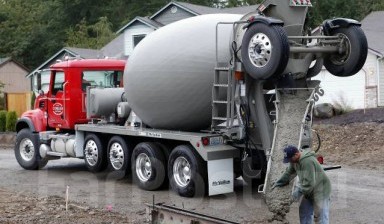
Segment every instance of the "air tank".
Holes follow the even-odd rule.
[[[211,122],[211,112],[212,88],[216,58],[216,26],[218,22],[232,22],[240,20],[241,15],[229,14],[209,14],[185,19],[165,26],[150,34],[137,45],[127,62],[124,78],[124,88],[130,107],[142,120],[146,124],[152,128],[191,131],[208,128]],[[218,50],[219,62],[230,62],[230,44],[232,37],[233,25],[220,25],[218,30]]]

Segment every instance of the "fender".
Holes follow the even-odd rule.
[[[246,25],[245,25],[243,29],[246,29],[253,25],[255,23],[263,23],[267,25],[279,25],[283,26],[284,24],[284,22],[283,21],[272,17],[257,16],[253,16],[247,21],[250,22]]]
[[[23,129],[25,128],[29,128],[32,132],[37,132],[46,131],[47,123],[46,119],[44,117],[44,113],[43,111],[39,109],[35,109],[35,110],[26,111],[26,112],[22,114],[21,118],[17,120],[16,127],[16,131],[18,132]]]
[[[325,35],[329,36],[332,30],[338,28],[346,28],[350,26],[350,25],[361,26],[361,23],[356,20],[345,18],[334,18],[336,19],[325,20],[322,25],[323,29]]]

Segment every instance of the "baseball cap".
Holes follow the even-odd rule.
[[[289,163],[291,158],[298,152],[299,152],[297,148],[298,147],[296,147],[292,145],[288,145],[283,148],[284,154],[284,158],[283,162],[285,163]]]

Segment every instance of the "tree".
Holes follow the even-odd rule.
[[[84,18],[79,24],[77,24],[75,29],[71,28],[67,31],[68,40],[66,41],[67,46],[83,48],[100,49],[113,39],[115,36],[114,32],[111,29],[112,24],[109,22],[107,17],[100,17],[98,22],[92,25],[88,25]]]

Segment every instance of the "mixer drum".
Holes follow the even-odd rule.
[[[135,49],[133,53],[128,59],[124,76],[124,86],[128,102],[133,111],[141,118],[144,123],[153,128],[190,131],[208,128],[211,122],[212,102],[212,89],[216,56],[215,52],[216,26],[218,22],[232,22],[240,20],[241,15],[227,14],[209,14],[190,18],[176,22],[161,28],[147,36]],[[219,25],[219,33],[218,50],[219,62],[230,62],[230,41],[232,37],[232,25]]]

